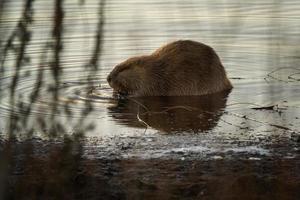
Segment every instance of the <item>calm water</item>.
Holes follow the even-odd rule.
[[[267,158],[299,159],[299,143],[292,139],[300,130],[300,2],[295,0],[280,1],[262,0],[254,0],[242,3],[236,0],[222,1],[191,0],[183,1],[110,0],[101,4],[96,0],[73,1],[63,1],[63,21],[53,19],[55,7],[51,1],[34,1],[27,11],[33,19],[24,26],[17,26],[24,10],[24,4],[19,1],[7,1],[0,12],[1,59],[0,90],[0,131],[2,135],[14,134],[23,137],[37,135],[44,139],[82,133],[87,137],[83,150],[84,157],[91,159],[114,157],[129,159],[173,158],[178,161],[188,159],[193,160],[235,158],[240,155],[247,160],[259,160]],[[115,65],[132,56],[149,54],[162,45],[178,39],[189,39],[199,41],[212,46],[219,55],[234,86],[230,94],[220,94],[202,97],[118,99],[112,97],[112,92],[106,81],[106,77]],[[137,176],[139,168],[150,164],[145,161],[138,163],[124,163],[125,169],[132,168],[136,170],[132,176]],[[24,43],[24,30],[31,35],[30,41]],[[222,177],[226,181],[235,171],[228,167],[231,175]],[[250,174],[250,179],[249,188],[256,184]],[[285,174],[280,180],[293,177],[293,174]],[[215,170],[217,165],[210,163],[209,167]],[[287,168],[295,170],[290,164],[283,165]],[[168,173],[164,166],[159,173]],[[126,176],[132,172],[126,170],[122,172]],[[173,177],[166,177],[165,182],[171,181]],[[172,192],[172,188],[168,188],[165,193]],[[55,24],[58,31],[53,35]],[[175,169],[171,169],[170,174],[174,173]],[[197,180],[186,178],[191,182]],[[135,188],[127,188],[130,192]]]
[[[148,54],[165,43],[179,39],[190,39],[200,41],[214,47],[220,56],[235,88],[220,108],[220,111],[226,110],[240,113],[251,112],[250,107],[255,107],[278,104],[286,109],[284,114],[279,117],[278,125],[284,125],[294,130],[299,128],[299,120],[291,124],[300,113],[299,70],[299,35],[300,31],[299,22],[299,10],[300,4],[296,1],[288,1],[275,3],[271,1],[251,1],[251,3],[240,3],[236,1],[225,2],[191,1],[186,2],[178,1],[109,1],[104,4],[103,23],[102,50],[99,55],[98,71],[94,71],[84,67],[89,61],[92,56],[96,42],[95,37],[99,20],[99,6],[97,1],[87,1],[83,4],[73,1],[65,1],[64,6],[63,32],[61,36],[63,49],[60,53],[59,64],[62,72],[57,86],[58,96],[54,103],[50,89],[53,85],[53,78],[51,69],[51,53],[48,49],[48,57],[43,64],[43,75],[39,94],[35,102],[30,103],[30,95],[35,91],[39,69],[41,65],[41,57],[45,48],[45,44],[55,39],[51,37],[53,26],[53,5],[46,1],[38,1],[33,4],[33,22],[27,26],[32,37],[25,50],[25,57],[29,60],[20,67],[19,75],[14,93],[14,102],[12,102],[9,89],[12,85],[15,74],[16,56],[12,50],[8,51],[3,64],[4,71],[1,75],[1,126],[4,133],[12,114],[23,118],[25,106],[30,106],[31,110],[28,114],[28,123],[20,125],[21,133],[33,128],[36,133],[41,133],[40,127],[36,127],[36,118],[47,120],[53,115],[52,110],[53,104],[57,104],[59,111],[54,114],[57,121],[65,121],[66,132],[72,132],[86,108],[87,103],[91,103],[93,110],[86,116],[85,123],[92,123],[95,128],[91,131],[86,131],[87,135],[98,136],[124,133],[129,134],[135,133],[142,134],[144,130],[137,129],[132,126],[124,126],[122,122],[126,121],[126,115],[129,121],[137,120],[134,105],[129,105],[129,110],[111,109],[118,105],[115,100],[111,99],[111,91],[106,82],[106,76],[115,65],[132,56]],[[18,2],[7,2],[3,11],[1,26],[2,41],[4,45],[15,28],[23,9],[22,4]],[[274,117],[266,118],[265,113],[257,112],[250,116],[258,115],[262,117],[264,122],[269,123]],[[156,132],[156,127],[148,129],[148,132]],[[278,70],[271,74],[274,78],[267,77],[271,71]],[[178,102],[176,105],[183,106],[187,103]],[[119,115],[125,120],[120,120]],[[224,128],[221,122],[220,127]],[[16,38],[14,43],[18,43]]]

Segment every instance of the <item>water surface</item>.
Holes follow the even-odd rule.
[[[115,106],[116,102],[111,101],[111,91],[106,82],[106,76],[115,65],[132,56],[149,54],[162,45],[178,39],[189,39],[203,42],[213,47],[219,54],[233,84],[234,88],[221,112],[225,111],[242,113],[252,111],[248,108],[270,105],[278,105],[287,106],[284,116],[280,116],[278,123],[294,130],[299,128],[296,117],[299,112],[299,69],[298,65],[299,57],[299,31],[298,2],[292,1],[275,3],[271,1],[258,1],[242,4],[236,1],[221,3],[202,1],[191,1],[184,3],[179,1],[161,2],[110,1],[105,3],[103,7],[103,13],[99,18],[100,7],[96,1],[87,1],[83,4],[76,2],[66,1],[63,6],[64,10],[63,29],[61,36],[63,49],[60,53],[59,65],[61,72],[56,90],[58,94],[55,104],[58,104],[57,120],[68,121],[63,124],[68,127],[65,132],[71,132],[77,117],[81,117],[88,102],[93,108],[92,112],[87,115],[87,123],[94,123],[95,129],[85,134],[95,136],[137,132],[143,133],[145,131],[126,126],[120,126],[120,120],[113,115],[119,115],[119,110],[112,111],[111,107]],[[11,50],[7,51],[3,65],[4,71],[1,75],[1,107],[2,129],[4,129],[10,115],[14,113],[23,118],[22,108],[17,105],[30,106],[31,110],[27,117],[32,120],[38,118],[45,118],[52,113],[53,100],[49,91],[53,84],[53,79],[51,67],[51,53],[43,64],[43,76],[39,94],[36,102],[30,103],[30,96],[35,90],[45,44],[51,40],[51,33],[53,26],[53,15],[52,4],[42,1],[33,3],[33,22],[27,26],[32,38],[25,49],[25,56],[29,60],[20,69],[16,86],[13,92],[15,103],[13,103],[10,96],[13,78],[16,74],[14,68],[17,55]],[[23,8],[19,2],[7,2],[1,22],[1,30],[4,45],[15,29]],[[95,37],[100,17],[103,16],[103,28],[101,55],[99,54],[98,70],[94,71],[89,68],[85,67],[92,57],[96,41]],[[276,115],[266,118],[264,112],[259,111],[252,114],[264,117],[263,122],[270,123]],[[41,131],[34,125],[30,123],[20,129],[35,128],[37,133]],[[222,128],[231,128],[221,123]],[[286,121],[290,122],[294,127],[289,126]],[[149,132],[156,130],[154,126]],[[184,103],[177,104],[183,107]],[[131,115],[128,120],[133,120]],[[67,107],[68,112],[63,111]]]

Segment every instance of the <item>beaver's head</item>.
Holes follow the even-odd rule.
[[[135,57],[127,60],[119,64],[113,69],[109,75],[108,74],[107,80],[109,84],[114,90],[116,92],[123,95],[135,95],[140,89],[145,81],[147,74],[147,62],[148,58],[146,57]]]

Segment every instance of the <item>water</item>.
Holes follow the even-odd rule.
[[[187,159],[192,161],[225,159],[230,167],[231,159],[241,158],[254,161],[274,158],[293,159],[295,163],[299,163],[297,138],[300,130],[300,38],[300,2],[291,0],[285,1],[255,0],[247,3],[233,0],[223,1],[190,0],[186,1],[157,1],[113,0],[100,3],[94,0],[76,1],[68,0],[63,3],[64,18],[62,22],[53,20],[55,5],[48,1],[37,1],[32,3],[32,22],[27,22],[24,30],[32,35],[29,42],[25,43],[24,56],[21,63],[17,62],[22,54],[21,47],[24,40],[21,29],[16,28],[24,8],[24,3],[16,1],[6,1],[0,15],[1,54],[0,95],[0,134],[5,138],[12,134],[20,138],[37,137],[43,140],[59,138],[65,135],[75,135],[83,133],[85,137],[82,154],[84,158],[94,160],[101,158],[136,159],[146,160],[128,164],[134,168],[144,164],[148,165],[147,159],[174,159],[178,161]],[[234,88],[229,94],[222,94],[200,97],[115,99],[106,81],[106,77],[115,65],[132,56],[149,54],[162,45],[178,39],[187,39],[199,41],[212,46],[220,57]],[[5,52],[5,46],[14,33],[12,45]],[[52,33],[55,25],[62,28],[62,32]],[[161,166],[168,165],[177,166],[182,164],[166,163]],[[288,164],[281,172],[290,168]],[[176,173],[170,169],[171,174]],[[215,168],[208,163],[209,167]]]
[[[271,1],[260,1],[242,4],[237,1],[222,3],[199,1],[190,1],[184,4],[180,1],[162,2],[109,1],[104,4],[104,19],[102,48],[99,57],[99,69],[95,72],[84,67],[89,61],[92,56],[95,45],[95,38],[99,16],[98,12],[99,4],[95,1],[88,1],[83,4],[67,0],[64,4],[65,13],[63,25],[62,40],[63,50],[60,56],[60,66],[62,71],[59,82],[57,103],[62,111],[57,113],[59,120],[65,120],[65,115],[72,114],[71,118],[81,117],[87,102],[92,104],[94,109],[87,117],[87,121],[92,122],[96,128],[85,134],[94,136],[106,134],[120,134],[120,130],[129,134],[137,130],[127,126],[119,126],[118,120],[113,117],[113,112],[107,108],[116,103],[110,101],[111,92],[106,82],[106,76],[115,65],[128,58],[137,55],[149,54],[162,45],[168,42],[179,39],[190,39],[203,42],[213,47],[219,54],[233,83],[234,88],[227,101],[227,110],[240,110],[244,111],[255,104],[259,106],[282,104],[285,100],[291,109],[288,113],[285,120],[292,121],[299,112],[299,68],[297,64],[299,60],[299,31],[298,3],[293,1],[275,3]],[[51,4],[41,1],[33,4],[33,23],[29,25],[32,38],[26,49],[25,54],[31,60],[20,68],[18,84],[14,92],[18,103],[31,106],[31,111],[28,118],[45,117],[51,114],[52,99],[48,89],[52,87],[53,81],[49,64],[44,64],[42,85],[38,99],[32,105],[28,98],[34,90],[42,53],[46,42],[51,39],[53,9]],[[9,50],[4,63],[5,72],[1,74],[1,82],[2,92],[0,105],[3,131],[11,113],[15,113],[22,118],[22,110],[13,106],[7,88],[11,87],[16,57]],[[8,2],[2,18],[2,33],[4,44],[12,33],[23,9],[22,4],[15,2]],[[66,122],[70,126],[65,132],[72,132],[73,122]],[[273,78],[266,76],[275,69],[280,69],[271,74]],[[67,104],[69,112],[63,110]],[[287,77],[293,73],[292,79]]]

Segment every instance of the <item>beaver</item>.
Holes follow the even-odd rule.
[[[199,42],[188,40],[180,40],[165,45],[158,49],[150,55],[134,57],[127,60],[117,65],[107,77],[108,84],[113,88],[115,93],[137,97],[150,96],[181,96],[204,95],[232,89],[232,85],[228,79],[224,68],[216,52],[209,46]]]

